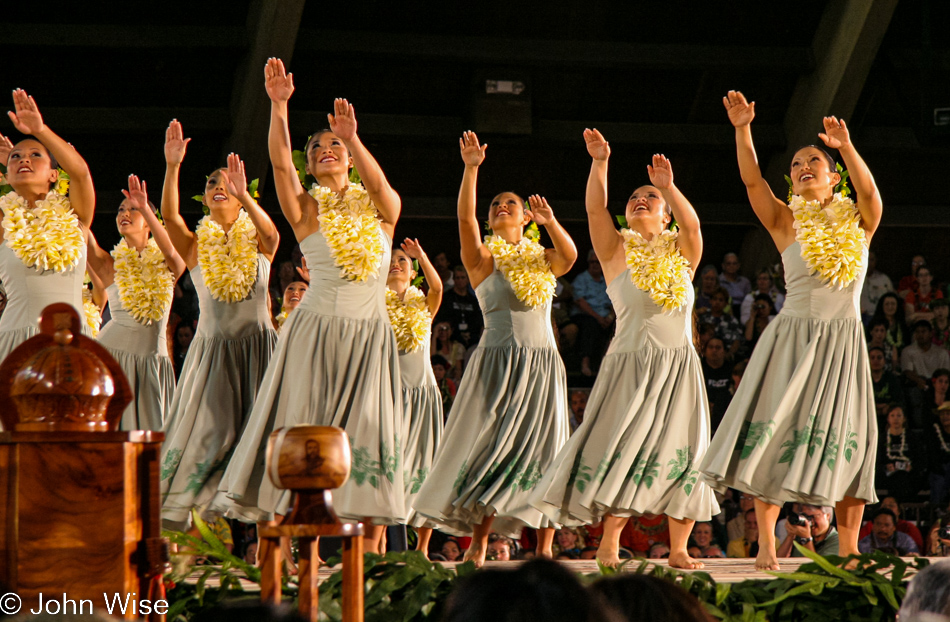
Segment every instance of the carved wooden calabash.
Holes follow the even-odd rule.
[[[45,308],[40,317],[40,333],[20,345],[0,365],[0,418],[6,430],[27,431],[108,431],[117,429],[123,411],[131,399],[130,387],[118,364],[105,349],[93,340],[81,334],[79,313],[69,304],[56,303]]]
[[[345,431],[338,427],[301,425],[274,431],[269,438],[267,453],[267,468],[269,477],[277,488],[292,490],[335,489],[343,485],[349,476],[351,465],[350,446]]]

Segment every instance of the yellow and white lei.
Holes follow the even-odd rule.
[[[286,309],[282,308],[279,314],[274,317],[274,320],[276,324],[276,328],[278,332],[279,332],[286,320],[289,312]]]
[[[4,239],[20,260],[27,266],[62,273],[78,264],[85,242],[79,219],[71,207],[68,197],[51,190],[44,199],[37,200],[35,206],[31,209],[26,199],[11,191],[0,198],[0,208],[3,214]]]
[[[403,300],[391,289],[386,289],[386,306],[390,321],[394,331],[399,349],[406,352],[415,352],[423,345],[426,335],[430,332],[432,319],[427,303],[426,296],[420,289],[410,285],[406,290]]]
[[[84,315],[86,323],[90,329],[93,338],[98,338],[102,321],[101,310],[93,300],[92,295],[92,291],[88,288],[84,286],[82,290],[83,307]]]
[[[648,292],[652,300],[666,312],[681,308],[685,305],[690,284],[690,264],[682,255],[676,243],[678,236],[677,232],[666,230],[647,241],[636,231],[625,228],[620,231],[623,237],[626,261],[632,283],[639,289]]]
[[[328,188],[314,183],[309,193],[318,201],[318,220],[322,234],[327,241],[331,255],[343,278],[351,281],[364,282],[371,276],[378,277],[384,249],[377,209],[361,184],[350,184],[342,197]]]
[[[551,301],[556,287],[556,278],[552,272],[543,247],[536,241],[523,237],[518,244],[510,244],[499,235],[485,236],[484,243],[492,254],[496,266],[511,285],[518,299],[525,304],[535,308]]]
[[[861,268],[863,253],[866,247],[866,232],[861,226],[858,210],[851,199],[836,193],[830,203],[824,208],[818,201],[806,201],[800,196],[794,196],[789,204],[793,214],[796,239],[800,243],[802,257],[811,273],[817,273],[823,281],[838,289],[846,287],[856,279]]]
[[[221,225],[206,215],[200,222],[196,230],[198,247],[198,260],[205,284],[215,299],[227,303],[232,303],[245,300],[256,282],[258,244],[256,228],[245,211],[241,210],[238,218],[226,234]]]
[[[168,268],[163,254],[154,239],[150,239],[141,253],[129,246],[124,239],[114,248],[111,254],[114,260],[115,280],[121,305],[139,324],[148,325],[159,321],[164,317],[171,305],[175,280],[174,276]]]

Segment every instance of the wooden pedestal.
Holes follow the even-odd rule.
[[[24,611],[36,608],[41,592],[44,600],[66,598],[76,601],[91,600],[95,613],[106,612],[104,596],[135,594],[128,601],[148,599],[146,539],[160,537],[159,457],[163,433],[135,431],[131,432],[0,432],[0,584],[21,596]],[[128,619],[137,618],[128,607],[124,616],[114,609],[113,614]]]

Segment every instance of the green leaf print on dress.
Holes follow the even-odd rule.
[[[823,453],[822,460],[829,470],[833,470],[836,460],[839,444],[837,438],[837,431],[833,428],[829,430],[829,432]]]
[[[183,451],[181,448],[175,448],[168,451],[161,467],[160,476],[162,482],[170,478],[176,471],[180,463],[182,457]]]
[[[424,467],[417,470],[414,476],[405,478],[409,481],[410,490],[410,494],[415,494],[419,492],[428,474],[428,469]]]
[[[390,453],[386,444],[381,442],[380,449],[380,460],[373,460],[368,447],[355,447],[351,438],[352,460],[351,475],[358,486],[368,483],[371,487],[379,489],[382,477],[393,483],[396,470],[399,465],[399,443],[396,439],[396,452]]]
[[[189,474],[188,479],[188,483],[184,491],[187,492],[199,493],[208,480],[218,471],[223,470],[227,465],[231,456],[230,450],[225,456],[215,461],[209,460],[197,464],[193,473]]]
[[[467,478],[467,474],[469,467],[467,461],[463,461],[455,480],[452,487],[456,490],[456,496],[461,496]]]
[[[791,463],[799,447],[808,445],[807,451],[809,456],[813,456],[817,447],[822,444],[822,437],[826,432],[816,428],[815,424],[816,420],[816,415],[810,415],[804,427],[800,430],[792,430],[792,439],[785,441],[781,447],[785,449],[778,462],[779,464],[786,463]]]
[[[666,479],[668,480],[679,480],[677,486],[683,488],[687,496],[690,495],[698,480],[698,469],[691,469],[692,463],[692,456],[690,451],[691,447],[687,446],[676,450],[677,457],[669,461],[667,466],[671,469]]]
[[[748,459],[756,447],[764,447],[766,441],[772,438],[773,433],[774,421],[770,420],[762,422],[752,422],[746,421],[743,426],[737,439],[735,450],[741,449],[740,459]]]
[[[659,477],[659,470],[660,464],[657,460],[658,452],[654,452],[646,458],[642,458],[638,456],[627,477],[632,477],[635,484],[639,485],[641,481],[645,484],[648,489],[651,488],[655,478]]]
[[[572,475],[572,479],[576,488],[583,494],[588,484],[592,482],[601,483],[605,478],[607,473],[616,460],[620,459],[621,453],[617,451],[612,458],[605,457],[600,462],[595,472],[591,474],[591,467],[582,463],[577,468]]]

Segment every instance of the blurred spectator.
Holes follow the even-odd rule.
[[[578,354],[581,358],[581,372],[587,376],[593,375],[603,354],[612,324],[615,318],[607,291],[607,287],[600,262],[592,249],[588,254],[588,269],[573,280],[574,300],[573,320],[579,326],[579,332],[577,346]]]
[[[888,345],[896,347],[899,353],[910,343],[910,332],[906,325],[904,316],[905,309],[903,301],[896,293],[889,292],[880,297],[871,324],[877,321],[886,321],[887,327],[886,341]]]
[[[699,284],[696,288],[696,297],[694,306],[694,310],[697,315],[701,315],[707,313],[710,308],[710,296],[720,287],[718,271],[713,265],[707,265],[701,271],[699,280]]]
[[[931,503],[938,506],[944,506],[950,497],[950,402],[943,405],[938,411],[938,422],[933,424],[933,433],[926,429],[927,453],[929,460],[929,475],[931,495]]]
[[[716,431],[721,422],[731,400],[731,394],[729,390],[733,366],[726,361],[723,340],[718,337],[714,337],[708,340],[701,363],[710,409],[711,431]]]
[[[931,556],[944,557],[950,556],[950,537],[941,537],[944,536],[950,536],[950,511],[944,517],[936,522],[931,528],[928,534],[928,547],[927,554]]]
[[[916,276],[917,270],[921,265],[925,265],[926,261],[922,255],[916,255],[912,258],[911,265],[910,275],[901,278],[898,285],[898,293],[902,298],[912,291],[916,291],[918,286]]]
[[[804,518],[805,525],[797,525],[786,518],[785,524],[786,536],[778,547],[777,557],[803,557],[793,545],[793,541],[797,541],[801,545],[824,556],[838,554],[839,537],[835,528],[830,525],[833,517],[833,508],[826,506],[819,506],[803,504],[799,516]]]
[[[728,358],[732,359],[742,346],[744,331],[735,317],[725,312],[729,298],[728,294],[724,288],[720,287],[710,296],[710,310],[699,317],[699,322],[711,324],[715,329],[716,335],[723,340]]]
[[[900,556],[906,556],[919,553],[918,547],[911,537],[897,530],[897,518],[891,510],[886,508],[880,508],[872,516],[872,529],[871,534],[861,539],[858,544],[858,548],[861,553],[869,553],[875,550],[882,550]]]
[[[628,622],[709,622],[715,619],[708,615],[697,597],[672,582],[652,576],[629,573],[623,573],[596,581],[590,588],[593,593],[600,596],[607,604],[611,611],[616,613],[620,620]]]
[[[272,316],[276,316],[280,313],[286,288],[297,279],[297,274],[293,262],[289,260],[279,262],[277,270],[271,271],[271,277],[269,285],[269,290],[271,301]]]
[[[735,395],[737,389],[743,376],[749,360],[742,360],[734,365],[732,370],[730,388],[729,386],[730,395]]]
[[[730,303],[732,307],[732,314],[737,317],[739,316],[741,303],[752,290],[751,284],[747,278],[738,273],[741,266],[738,257],[735,253],[728,253],[723,257],[722,272],[719,276],[720,285],[726,289],[730,298]]]
[[[431,355],[440,355],[445,359],[449,366],[447,371],[448,377],[456,381],[461,378],[463,371],[463,362],[465,351],[465,346],[453,339],[453,330],[450,321],[443,320],[433,325],[433,336],[431,344]]]
[[[943,293],[939,290],[932,287],[932,275],[928,266],[923,265],[918,268],[917,274],[918,288],[905,296],[905,313],[908,322],[912,323],[921,320],[932,320],[933,314],[930,308],[932,301],[943,298]]]
[[[556,548],[559,553],[572,552],[579,556],[581,551],[585,545],[583,538],[579,529],[568,527],[563,527],[556,532]]]
[[[599,547],[593,546],[587,546],[582,549],[580,555],[580,559],[585,560],[592,560],[596,559],[596,554]]]
[[[887,371],[885,366],[886,360],[885,352],[881,347],[871,346],[868,353],[875,402],[879,423],[882,423],[891,405],[898,405],[905,407],[905,398],[900,378],[896,375]]]
[[[904,412],[900,406],[892,405],[887,415],[887,426],[881,429],[877,463],[876,487],[886,489],[890,495],[897,497],[900,502],[910,502],[915,500],[923,485],[922,479],[924,475],[926,463],[924,450],[914,436],[908,434]]]
[[[905,348],[901,354],[901,367],[907,379],[921,391],[925,391],[927,387],[927,381],[938,368],[950,368],[950,354],[947,350],[934,346],[932,341],[933,331],[930,323],[925,320],[920,320],[914,324],[914,343]]]
[[[693,557],[726,557],[721,548],[714,540],[714,531],[711,522],[701,522],[697,521],[694,525],[691,536],[691,543],[693,548],[697,549],[698,554]]]
[[[744,333],[746,352],[751,353],[754,349],[759,337],[768,325],[776,316],[776,312],[771,297],[767,294],[757,294],[754,300],[752,308],[752,312],[745,324]]]
[[[914,542],[917,546],[919,550],[923,551],[923,543],[922,534],[914,523],[900,518],[901,513],[900,506],[896,498],[892,496],[886,496],[880,502],[880,507],[890,509],[897,518],[897,531],[908,535]],[[871,534],[873,522],[869,520],[864,523],[859,534],[859,539],[863,538]]]
[[[758,528],[757,521],[754,509],[748,509],[741,516],[744,522],[744,535],[730,541],[727,547],[727,557],[734,558],[739,558],[756,557],[758,554]]]
[[[698,343],[697,350],[698,354],[702,357],[704,354],[706,345],[709,339],[715,336],[715,328],[710,324],[697,322]]]
[[[772,303],[775,313],[779,312],[784,304],[785,296],[774,286],[772,276],[769,270],[764,269],[759,271],[756,281],[757,287],[742,300],[740,315],[740,321],[744,326],[748,321],[752,311],[753,303],[756,297],[763,294],[768,295]]]
[[[451,290],[454,286],[454,276],[449,258],[445,252],[440,252],[433,258],[433,265],[443,283],[444,290]]]
[[[451,367],[445,357],[438,355],[433,355],[430,360],[437,385],[440,391],[443,407],[443,416],[447,418],[454,400],[457,389],[456,383],[448,377],[448,371]]]
[[[494,561],[511,561],[514,550],[514,543],[508,538],[496,533],[489,534],[488,544],[487,559]]]
[[[933,301],[931,304],[931,310],[933,314],[932,325],[934,330],[933,343],[942,348],[950,350],[950,320],[948,320],[948,312],[950,312],[950,301],[945,298],[941,298]]]
[[[648,559],[664,559],[669,558],[670,552],[670,547],[664,543],[659,542],[652,545],[648,553]]]
[[[566,278],[562,277],[557,279],[551,307],[552,318],[560,336],[559,346],[562,353],[570,351],[575,347],[579,329],[570,316],[574,294],[572,285]]]
[[[570,394],[570,407],[571,413],[569,421],[572,434],[576,429],[583,421],[585,411],[589,396],[589,390],[573,390]]]
[[[899,372],[900,368],[900,362],[898,349],[887,341],[887,331],[888,325],[886,320],[873,320],[870,324],[867,339],[867,344],[869,349],[877,347],[883,350],[885,358],[884,363],[884,369],[888,372]]]
[[[933,424],[936,420],[935,412],[948,401],[948,388],[950,388],[950,369],[945,368],[941,368],[934,371],[930,380],[929,387],[925,393],[923,406],[925,415],[924,420]]]
[[[483,318],[477,298],[469,287],[469,280],[467,272],[463,266],[455,266],[453,284],[451,288],[446,288],[440,309],[435,319],[435,323],[448,322],[457,338],[466,348],[476,345],[480,337],[483,327]]]
[[[749,493],[736,491],[732,491],[738,494],[738,501],[739,511],[737,515],[727,523],[726,527],[727,531],[727,538],[730,542],[737,539],[744,537],[745,533],[744,529],[746,521],[745,514],[749,510],[754,509],[754,501],[755,497]]]
[[[191,344],[194,337],[194,331],[191,325],[183,322],[177,328],[175,333],[173,365],[175,373],[176,379],[180,376],[184,362]]]
[[[462,551],[457,540],[454,538],[450,538],[445,541],[442,547],[441,552],[442,556],[447,560],[445,561],[454,562],[461,561],[462,557]]]
[[[869,252],[868,265],[860,302],[862,315],[867,322],[875,311],[878,301],[883,294],[894,291],[893,283],[887,275],[877,270],[877,260],[875,252]]]
[[[931,564],[915,575],[911,580],[899,611],[898,618],[901,622],[946,622],[950,617],[950,564]]]
[[[631,517],[621,534],[621,546],[633,552],[635,557],[645,557],[650,549],[654,544],[662,542],[668,546],[670,545],[670,539],[668,518],[664,515],[643,514],[645,515]]]

